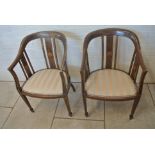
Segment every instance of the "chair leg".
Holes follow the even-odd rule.
[[[30,104],[26,96],[21,94],[22,99],[24,100],[26,104],[29,108],[31,112],[34,112],[34,110]]]
[[[87,106],[86,98],[83,94],[83,100],[84,106],[85,116],[88,117]]]
[[[72,117],[72,113],[70,108],[68,96],[65,96],[64,99],[68,112],[70,117]]]
[[[75,92],[76,90],[73,84],[71,83],[72,90]]]
[[[137,107],[140,99],[140,98],[139,96],[136,100],[135,98],[132,108],[131,113],[129,117],[130,120],[132,120]]]

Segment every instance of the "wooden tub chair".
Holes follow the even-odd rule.
[[[147,72],[146,68],[143,62],[139,40],[136,34],[128,30],[115,28],[109,28],[107,29],[103,29],[92,32],[88,34],[85,38],[83,48],[83,58],[81,68],[82,90],[84,106],[85,114],[86,118],[88,116],[86,99],[88,98],[92,99],[108,101],[117,101],[134,100],[131,112],[129,118],[132,119],[135,111],[140,99],[142,92],[144,80],[145,76]],[[127,71],[122,70],[117,67],[117,59],[118,43],[120,38],[122,39],[126,38],[130,40],[133,45],[134,49],[132,59]],[[98,37],[101,42],[101,60],[96,60],[96,61],[101,61],[101,65],[100,69],[90,71],[88,46],[92,40],[96,39]],[[140,73],[139,84],[136,84],[137,74]]]
[[[70,117],[72,114],[70,107],[68,97],[68,93],[71,85],[74,92],[76,90],[71,82],[70,77],[68,70],[67,63],[66,58],[67,60],[67,44],[65,36],[61,33],[53,31],[45,31],[43,32],[39,32],[31,34],[27,36],[22,40],[17,57],[16,58],[13,62],[8,69],[11,73],[15,81],[16,86],[17,90],[22,98],[29,108],[31,112],[34,112],[34,110],[30,104],[26,96],[28,96],[38,98],[52,99],[59,98],[64,98],[65,103]],[[31,41],[38,41],[40,46],[39,46],[41,50],[43,53],[43,58],[45,61],[43,69],[37,70],[35,70],[33,65],[30,60],[30,59],[26,50],[26,48]],[[17,76],[17,72],[15,71],[15,67],[19,64],[21,68],[26,80],[25,80],[24,84],[21,85],[19,81],[19,77]],[[57,50],[57,46],[56,41],[62,42],[61,43],[63,47],[62,50],[63,50],[62,61],[60,62],[58,61]],[[37,52],[37,49],[34,51]]]

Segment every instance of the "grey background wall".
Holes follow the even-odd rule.
[[[142,49],[142,52],[144,60],[149,72],[145,81],[151,83],[155,82],[155,46],[155,26],[137,26],[131,25],[119,26],[111,25],[113,26],[106,25],[108,26],[98,25],[100,26],[94,25],[88,25],[84,26],[76,25],[77,26],[69,25],[71,26],[66,25],[56,26],[57,25],[42,26],[36,25],[38,26],[13,26],[9,25],[11,26],[0,26],[0,81],[11,81],[13,80],[11,74],[6,70],[9,65],[14,59],[17,54],[19,46],[21,41],[24,36],[34,32],[46,30],[54,30],[59,31],[65,34],[67,38],[68,44],[68,60],[69,70],[73,81],[77,82],[80,81],[80,76],[79,71],[81,63],[82,57],[82,45],[84,38],[86,34],[94,30],[103,28],[112,27],[126,28],[131,30],[135,32],[139,37]],[[127,46],[127,45],[124,41],[123,46],[122,50],[125,55],[124,57],[120,57],[120,63],[122,67],[126,68],[128,61],[129,63],[128,55],[130,55],[131,47],[132,46]],[[92,67],[97,68],[98,64],[98,55],[96,51],[98,51],[96,44],[92,45],[90,54],[90,58],[93,62]],[[40,61],[40,57],[37,52],[33,52],[33,59],[36,63]],[[23,79],[21,74],[21,80]]]

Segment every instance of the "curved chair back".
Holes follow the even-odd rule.
[[[100,38],[101,40],[101,54],[101,69],[117,69],[117,61],[118,47],[119,37],[125,37],[131,40],[134,46],[134,50],[132,59],[129,70],[129,73],[134,80],[137,76],[139,65],[138,61],[142,61],[140,50],[140,45],[139,40],[136,34],[135,33],[125,29],[113,28],[109,28],[107,29],[103,29],[91,32],[85,37],[83,49],[83,61],[87,62],[88,64],[89,65],[88,54],[88,48],[89,44],[92,40],[96,38]],[[136,66],[136,68],[134,67],[131,66]],[[133,65],[136,64],[138,65]],[[88,69],[89,67],[88,65]]]
[[[10,68],[10,70],[19,62],[20,65],[27,80],[33,74],[36,72],[29,58],[26,48],[31,41],[39,39],[43,53],[46,66],[46,68],[59,69],[62,67],[59,65],[63,65],[65,63],[67,55],[67,50],[66,39],[65,37],[62,33],[53,31],[41,31],[43,32],[39,32],[31,34],[27,36],[22,40],[19,50],[18,54],[15,60],[9,68]],[[57,46],[56,42],[57,40],[61,41],[64,49],[63,55],[62,64],[59,64],[57,53]]]

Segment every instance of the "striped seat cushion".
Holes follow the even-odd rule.
[[[37,72],[28,79],[24,85],[22,91],[28,93],[38,95],[62,95],[63,93],[63,89],[61,80],[60,71],[61,70],[53,69],[46,69]],[[64,73],[64,75],[67,83],[67,78],[65,72]]]
[[[117,70],[107,69],[103,69],[105,70],[101,70],[93,72],[89,77],[85,84],[85,89],[88,95],[92,96],[110,98],[116,98],[116,99],[120,97],[132,97],[136,96],[137,89],[133,81],[129,75],[121,71]]]

